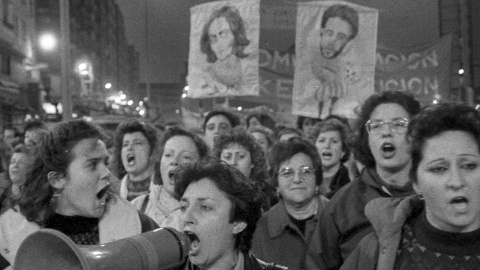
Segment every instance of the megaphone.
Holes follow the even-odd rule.
[[[22,243],[15,258],[14,269],[19,270],[63,270],[67,269],[78,270],[108,269],[125,270],[144,270],[175,269],[181,266],[187,258],[190,242],[186,235],[171,228],[161,228],[156,230],[106,244],[86,246],[77,245],[66,235],[56,230],[48,229],[42,229],[28,236]]]

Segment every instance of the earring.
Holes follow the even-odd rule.
[[[419,191],[418,196],[420,200],[424,200],[424,197],[422,193],[420,192]]]

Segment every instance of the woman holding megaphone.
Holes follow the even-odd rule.
[[[28,170],[24,189],[19,202],[18,207],[10,209],[0,217],[0,253],[12,266],[19,246],[26,237],[42,228],[48,228],[58,230],[68,236],[75,244],[84,245],[92,245],[110,242],[152,230],[158,227],[153,220],[138,211],[127,201],[112,194],[109,190],[111,173],[107,167],[108,163],[108,155],[102,131],[97,127],[83,120],[75,120],[59,123],[47,136],[44,142],[39,148],[32,165]]]
[[[186,264],[183,269],[187,270],[206,269],[247,270],[260,270],[265,269],[280,270],[288,268],[260,261],[250,251],[251,244],[257,221],[261,217],[262,193],[256,183],[248,179],[236,168],[213,158],[201,160],[193,164],[186,165],[179,170],[176,176],[175,193],[180,199],[181,211],[181,217],[184,222],[183,231],[189,238],[191,243]]]

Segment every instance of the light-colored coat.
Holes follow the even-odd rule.
[[[100,220],[99,224],[100,244],[107,243],[133,236],[142,233],[142,228],[141,221],[137,211],[128,201],[116,196],[107,204],[107,210]],[[18,210],[9,209],[0,216],[0,254],[6,258],[12,266],[18,249],[27,236],[37,231],[41,228],[38,224],[28,221],[25,216],[21,214]]]
[[[168,227],[173,228],[180,231],[183,224],[180,217],[180,203],[165,189],[163,185],[154,185],[150,190],[148,195],[149,197],[144,213],[151,218],[161,227]],[[141,195],[130,202],[136,207],[137,210],[141,210],[147,195]]]

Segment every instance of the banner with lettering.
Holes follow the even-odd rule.
[[[378,10],[342,1],[315,1],[298,3],[296,31],[296,61],[292,102],[292,113],[317,118],[324,118],[331,114],[343,115],[347,117],[353,117],[353,109],[374,92],[375,57],[377,34]]]
[[[448,98],[450,86],[449,77],[450,79],[452,35],[447,35],[436,41],[416,47],[407,49],[395,48],[388,48],[380,45],[377,51],[375,83],[375,92],[398,90],[411,92],[422,104],[432,103],[433,100],[443,97]]]
[[[259,96],[243,97],[238,99],[244,101],[251,103],[261,104],[275,111],[276,115],[277,121],[284,124],[290,122],[292,117],[291,112],[291,102],[293,83],[294,61],[294,54],[288,51],[282,52],[276,50],[260,49],[259,54],[260,80],[260,91]]]
[[[232,0],[211,2],[191,7],[190,49],[189,54],[189,65],[187,78],[189,89],[187,96],[191,98],[203,98],[237,96],[258,95],[259,89],[258,55],[260,20],[260,0]]]

